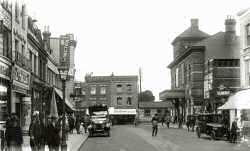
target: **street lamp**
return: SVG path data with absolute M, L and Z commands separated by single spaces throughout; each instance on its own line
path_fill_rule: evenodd
M 62 133 L 62 137 L 61 150 L 63 151 L 67 151 L 67 145 L 66 140 L 65 129 L 66 131 L 65 126 L 65 90 L 66 82 L 68 78 L 69 72 L 69 68 L 65 67 L 60 67 L 58 68 L 60 77 L 62 81 L 63 95 L 63 118 Z

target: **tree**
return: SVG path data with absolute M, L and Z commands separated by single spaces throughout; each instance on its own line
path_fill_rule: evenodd
M 152 91 L 148 90 L 146 90 L 142 92 L 141 91 L 141 95 L 139 92 L 138 97 L 139 102 L 153 102 L 155 100 L 155 96 L 153 95 Z

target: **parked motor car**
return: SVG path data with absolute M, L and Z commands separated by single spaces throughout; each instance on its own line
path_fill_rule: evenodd
M 220 114 L 208 113 L 204 113 L 202 114 L 198 114 L 197 119 L 197 123 L 196 121 L 197 126 L 196 129 L 196 133 L 199 139 L 201 136 L 201 134 L 205 134 L 209 136 L 214 140 L 224 138 L 229 138 L 229 132 L 228 128 L 225 127 L 223 123 L 223 116 Z

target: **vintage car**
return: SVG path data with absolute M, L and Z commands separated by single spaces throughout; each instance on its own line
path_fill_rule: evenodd
M 94 135 L 95 134 L 103 134 L 109 137 L 110 135 L 110 128 L 111 124 L 109 118 L 108 108 L 107 105 L 93 105 L 88 108 L 90 117 L 90 124 L 88 126 L 89 135 L 90 137 Z
M 223 123 L 222 115 L 221 114 L 217 114 L 205 113 L 204 114 L 200 114 L 197 116 L 196 127 L 196 133 L 199 138 L 201 137 L 201 134 L 205 134 L 209 136 L 214 140 L 221 138 L 229 138 L 229 130 Z

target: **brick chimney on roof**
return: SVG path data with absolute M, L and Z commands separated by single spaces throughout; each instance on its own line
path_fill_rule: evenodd
M 231 44 L 235 42 L 236 40 L 236 22 L 234 18 L 232 17 L 234 16 L 227 16 L 227 19 L 225 21 L 225 41 L 227 44 Z
M 192 29 L 196 30 L 200 29 L 199 28 L 198 20 L 199 21 L 198 19 L 191 19 L 191 29 L 194 30 Z

